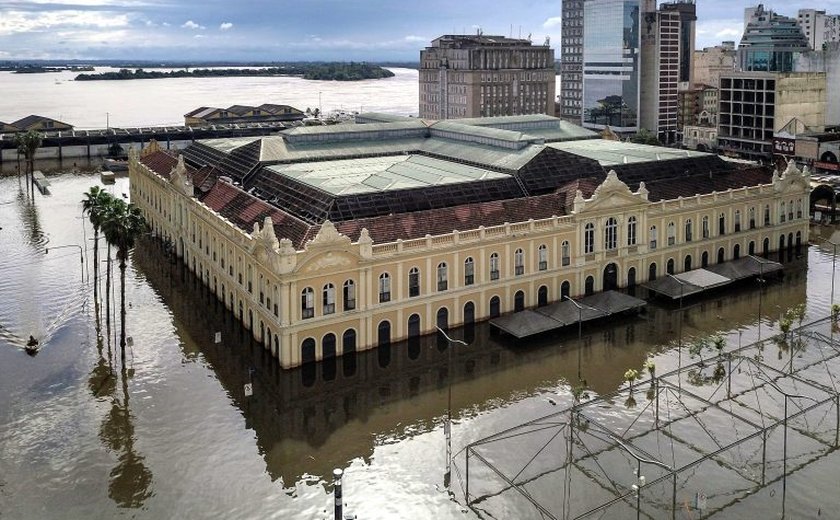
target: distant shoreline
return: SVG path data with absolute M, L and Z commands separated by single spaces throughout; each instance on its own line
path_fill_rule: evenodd
M 251 68 L 214 69 L 200 68 L 190 70 L 186 68 L 179 70 L 167 71 L 147 70 L 140 68 L 133 70 L 125 68 L 115 72 L 107 72 L 92 74 L 80 74 L 75 77 L 75 81 L 112 81 L 142 79 L 187 78 L 242 77 L 271 77 L 275 76 L 294 77 L 310 80 L 341 81 L 355 81 L 393 77 L 394 73 L 380 66 L 363 63 L 352 63 L 310 63 L 286 64 L 279 66 L 255 69 Z

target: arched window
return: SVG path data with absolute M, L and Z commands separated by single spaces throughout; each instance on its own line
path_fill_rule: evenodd
M 741 213 L 739 209 L 736 209 L 734 213 L 734 231 L 736 232 L 740 232 L 741 230 Z
M 301 315 L 302 319 L 306 319 L 314 317 L 314 290 L 310 287 L 306 287 L 301 293 Z
M 788 206 L 788 220 L 791 221 L 794 219 L 794 201 L 790 199 Z
M 464 282 L 465 286 L 473 285 L 475 280 L 474 271 L 474 261 L 472 257 L 468 257 L 464 263 Z
M 420 292 L 420 270 L 416 267 L 412 267 L 409 271 L 408 283 L 409 293 L 409 297 L 414 297 L 419 296 Z
M 630 267 L 628 271 L 627 282 L 627 286 L 628 288 L 632 288 L 636 286 L 636 271 L 635 267 Z
M 753 256 L 755 253 L 755 243 L 754 241 L 750 241 L 748 247 L 748 255 Z
M 351 328 L 345 331 L 343 335 L 342 342 L 342 349 L 343 355 L 347 355 L 356 352 L 356 334 L 355 330 Z
M 322 294 L 323 306 L 323 315 L 331 314 L 335 312 L 335 286 L 330 283 L 324 286 Z
M 463 320 L 464 324 L 471 324 L 475 322 L 475 305 L 471 300 L 464 305 L 463 313 L 464 311 L 464 316 Z
M 316 361 L 316 344 L 315 339 L 310 337 L 304 340 L 301 345 L 301 360 L 302 364 L 307 364 Z
M 547 247 L 544 243 L 538 247 L 538 270 L 543 271 L 547 270 L 548 264 L 548 254 Z
M 637 218 L 634 216 L 630 216 L 628 220 L 627 231 L 627 245 L 632 246 L 636 245 L 637 241 Z
M 690 243 L 693 239 L 693 224 L 692 219 L 688 218 L 685 222 L 685 241 Z
M 613 250 L 617 248 L 617 242 L 618 228 L 617 219 L 611 217 L 606 220 L 604 239 L 604 246 L 605 250 Z
M 344 311 L 348 311 L 356 309 L 356 298 L 355 285 L 354 281 L 351 279 L 345 281 L 343 285 L 343 305 Z
M 656 249 L 657 245 L 658 237 L 657 229 L 655 225 L 650 227 L 649 234 L 649 249 Z
M 384 303 L 390 301 L 391 297 L 391 281 L 390 276 L 387 272 L 383 273 L 379 276 L 379 302 Z
M 538 292 L 538 307 L 540 307 L 548 305 L 548 287 L 544 285 L 539 287 Z
M 336 344 L 337 342 L 335 334 L 329 333 L 322 338 L 322 358 L 323 362 L 322 371 L 324 380 L 330 381 L 335 379 L 336 371 L 336 365 L 335 360 L 337 353 Z
M 703 251 L 703 252 L 701 256 L 701 267 L 704 268 L 708 267 L 709 261 L 709 255 L 707 251 Z
M 561 265 L 566 266 L 570 265 L 570 243 L 567 241 L 563 241 L 561 245 Z
M 769 226 L 771 221 L 770 206 L 771 205 L 767 204 L 764 209 L 764 226 Z
M 499 257 L 498 253 L 493 252 L 490 256 L 489 262 L 490 262 L 489 269 L 490 267 L 490 280 L 498 280 L 500 275 L 500 266 Z
M 586 223 L 584 230 L 584 254 L 589 254 L 594 253 L 594 224 L 590 223 Z
M 499 316 L 501 312 L 500 301 L 501 303 L 499 296 L 494 296 L 490 299 L 489 306 L 489 312 L 490 318 L 494 318 Z
M 438 291 L 444 291 L 448 289 L 448 265 L 444 262 L 440 262 L 437 267 L 437 287 Z
M 801 199 L 796 201 L 796 218 L 799 219 L 803 217 L 803 203 Z
M 786 220 L 786 204 L 783 200 L 780 204 L 780 210 L 779 219 L 780 223 L 784 223 Z
M 725 251 L 722 247 L 718 249 L 717 258 L 717 263 L 719 264 L 724 262 L 725 260 Z
M 649 271 L 648 280 L 652 281 L 656 280 L 657 276 L 657 267 L 656 263 L 651 263 L 649 267 Z
M 735 244 L 734 246 L 733 255 L 733 259 L 737 260 L 738 259 L 740 258 L 740 244 Z
M 594 279 L 592 276 L 588 276 L 585 280 L 585 294 L 586 296 L 590 296 L 594 294 Z
M 421 332 L 421 317 L 417 314 L 412 314 L 408 320 L 408 337 L 412 338 L 420 336 Z
M 520 290 L 515 293 L 514 298 L 514 312 L 519 312 L 525 309 L 525 296 L 524 292 Z
M 514 253 L 515 273 L 518 276 L 524 274 L 524 252 L 521 248 L 517 248 Z
M 719 235 L 725 235 L 726 232 L 725 215 L 724 213 L 720 213 L 719 218 Z
M 565 297 L 570 297 L 570 282 L 568 281 L 564 281 L 561 285 L 561 300 Z
M 749 224 L 749 229 L 755 229 L 756 227 L 756 209 L 754 206 L 749 208 L 748 212 Z
M 675 263 L 672 257 L 667 261 L 666 268 L 666 272 L 669 274 L 673 275 L 675 272 Z
M 691 270 L 692 268 L 692 259 L 691 255 L 686 255 L 685 259 L 684 260 L 684 271 L 687 272 Z
M 391 329 L 390 322 L 386 320 L 381 322 L 378 326 L 377 331 L 378 347 L 386 347 L 390 345 L 391 335 Z
M 668 223 L 667 230 L 667 243 L 670 247 L 676 243 L 676 227 L 674 221 Z

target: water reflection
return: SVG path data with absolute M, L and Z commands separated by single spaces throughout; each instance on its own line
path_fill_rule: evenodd
M 583 378 L 595 393 L 610 393 L 623 384 L 623 374 L 630 366 L 640 369 L 647 358 L 676 346 L 679 312 L 675 302 L 653 301 L 641 316 L 632 316 L 584 327 L 581 344 L 576 329 L 516 344 L 490 332 L 486 324 L 452 331 L 452 337 L 472 339 L 471 346 L 453 350 L 450 364 L 446 343 L 440 350 L 435 335 L 340 357 L 285 372 L 263 348 L 250 340 L 250 333 L 238 325 L 220 302 L 184 267 L 165 258 L 159 246 L 146 240 L 135 250 L 135 264 L 175 316 L 185 359 L 196 359 L 199 352 L 207 359 L 233 402 L 243 411 L 247 427 L 253 429 L 270 477 L 290 485 L 306 475 L 329 475 L 333 467 L 342 467 L 358 457 L 368 460 L 379 442 L 397 442 L 441 423 L 447 410 L 447 387 L 452 381 L 452 414 L 456 421 L 522 398 L 523 394 L 555 390 L 566 381 L 577 383 L 579 355 Z M 806 301 L 807 262 L 802 258 L 782 279 L 768 280 L 763 286 L 752 280 L 683 304 L 683 339 L 719 331 L 746 329 L 762 322 L 767 328 L 778 316 L 779 310 Z M 245 398 L 243 388 L 254 368 L 254 397 Z M 223 344 L 212 344 L 215 331 L 222 331 Z M 662 366 L 660 373 L 676 367 L 676 358 L 672 367 Z

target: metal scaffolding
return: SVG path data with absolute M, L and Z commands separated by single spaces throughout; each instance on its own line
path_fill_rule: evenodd
M 709 358 L 585 402 L 577 402 L 562 411 L 517 426 L 469 444 L 464 450 L 465 503 L 482 518 L 673 518 L 710 516 L 732 507 L 764 489 L 782 484 L 781 508 L 785 505 L 788 476 L 840 448 L 840 397 L 835 374 L 840 374 L 840 337 L 835 337 L 836 321 L 826 318 L 748 346 L 721 352 Z

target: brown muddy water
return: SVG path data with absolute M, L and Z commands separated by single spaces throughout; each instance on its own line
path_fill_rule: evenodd
M 128 334 L 133 340 L 124 370 L 114 345 L 115 326 L 97 339 L 92 283 L 82 279 L 85 265 L 74 247 L 45 251 L 58 245 L 87 244 L 88 271 L 92 274 L 92 227 L 82 218 L 79 200 L 98 177 L 84 174 L 51 176 L 53 196 L 27 199 L 16 177 L 0 178 L 0 491 L 0 518 L 332 518 L 331 471 L 343 468 L 346 508 L 362 518 L 477 518 L 463 503 L 463 446 L 503 429 L 551 413 L 570 401 L 568 382 L 577 382 L 578 366 L 594 393 L 610 393 L 622 385 L 623 372 L 653 359 L 662 373 L 685 359 L 677 353 L 679 312 L 676 306 L 653 302 L 641 316 L 584 326 L 582 344 L 575 329 L 515 347 L 477 326 L 471 345 L 451 352 L 432 341 L 392 346 L 389 356 L 376 351 L 285 372 L 236 323 L 188 271 L 172 261 L 148 238 L 135 249 L 127 272 Z M 831 296 L 832 250 L 812 246 L 788 262 L 785 277 L 762 285 L 752 282 L 684 303 L 682 341 L 718 331 L 733 345 L 746 344 L 775 332 L 782 311 L 805 302 L 809 319 L 827 315 Z M 786 511 L 789 518 L 831 517 L 840 507 L 840 459 L 834 451 L 788 478 Z M 775 482 L 760 493 L 739 501 L 737 517 L 781 518 Z M 455 468 L 450 491 L 443 485 L 446 460 L 444 425 L 451 383 Z M 32 358 L 22 349 L 30 333 L 41 340 L 41 351 Z M 127 178 L 107 188 L 118 197 L 128 193 Z M 243 384 L 253 380 L 255 396 L 245 398 Z M 213 344 L 215 331 L 222 331 L 222 344 Z

